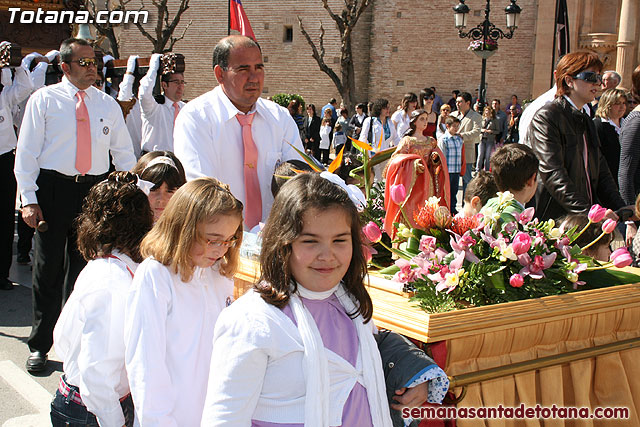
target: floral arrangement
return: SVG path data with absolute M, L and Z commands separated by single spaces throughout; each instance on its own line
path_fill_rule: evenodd
M 414 221 L 421 228 L 412 228 L 396 222 L 397 237 L 387 249 L 398 257 L 394 266 L 381 270 L 382 274 L 393 275 L 393 280 L 403 285 L 405 290 L 414 293 L 413 299 L 427 312 L 437 312 L 565 293 L 585 288 L 585 281 L 596 288 L 600 283 L 613 284 L 640 282 L 640 277 L 623 271 L 606 269 L 613 266 L 622 267 L 630 265 L 632 260 L 625 247 L 611 253 L 610 263 L 601 263 L 581 252 L 615 229 L 616 221 L 608 220 L 603 223 L 600 236 L 583 248 L 573 243 L 593 224 L 602 221 L 606 213 L 606 208 L 594 205 L 588 215 L 589 223 L 582 230 L 558 228 L 553 220 L 540 221 L 534 217 L 534 208 L 529 208 L 520 213 L 507 211 L 514 196 L 510 192 L 498 193 L 498 203 L 494 209 L 486 209 L 473 217 L 451 216 L 447 209 L 438 205 L 439 199 L 430 198 L 419 211 L 414 213 Z M 376 223 L 370 221 L 362 230 L 370 242 L 381 242 L 382 233 Z M 391 189 L 391 200 L 401 206 L 404 199 L 402 185 Z M 409 223 L 406 213 L 402 211 L 405 222 Z
M 498 49 L 498 44 L 496 40 L 488 39 L 486 40 L 472 40 L 468 46 L 468 50 L 475 51 L 493 51 Z

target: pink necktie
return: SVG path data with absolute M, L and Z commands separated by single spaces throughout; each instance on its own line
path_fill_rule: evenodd
M 91 134 L 89 114 L 84 99 L 87 94 L 83 91 L 78 91 L 76 95 L 78 99 L 76 106 L 77 135 L 76 152 L 76 160 L 75 167 L 81 175 L 85 175 L 91 168 Z
M 175 126 L 175 121 L 177 117 L 180 110 L 178 102 L 174 102 L 173 104 L 174 112 L 174 117 L 173 122 Z
M 244 170 L 245 192 L 245 223 L 247 227 L 251 228 L 258 224 L 262 218 L 262 204 L 260 188 L 257 172 L 257 166 L 258 152 L 252 137 L 251 123 L 254 117 L 255 113 L 245 115 L 239 114 L 235 115 L 242 128 L 242 135 L 244 150 Z

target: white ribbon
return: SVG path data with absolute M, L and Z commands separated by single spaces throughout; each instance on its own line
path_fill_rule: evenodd
M 346 184 L 344 180 L 337 175 L 326 171 L 320 172 L 320 176 L 339 186 L 341 188 L 347 193 L 349 197 L 356 207 L 359 212 L 362 212 L 366 206 L 366 200 L 364 195 L 360 189 L 356 186 L 352 184 Z
M 151 160 L 145 167 L 142 172 L 142 174 L 148 169 L 153 166 L 159 164 L 166 164 L 172 167 L 177 170 L 179 170 L 178 169 L 175 163 L 170 157 L 166 156 L 160 156 Z

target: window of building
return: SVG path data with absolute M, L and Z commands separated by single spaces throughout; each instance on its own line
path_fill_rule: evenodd
M 286 43 L 292 43 L 293 41 L 293 30 L 292 26 L 287 26 L 287 24 L 284 28 L 283 42 Z

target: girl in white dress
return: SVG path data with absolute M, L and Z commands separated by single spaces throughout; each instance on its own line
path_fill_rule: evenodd
M 137 423 L 142 426 L 161 426 L 190 427 L 200 425 L 209 371 L 214 326 L 219 314 L 233 299 L 233 275 L 237 266 L 239 246 L 242 238 L 242 204 L 230 192 L 228 186 L 212 178 L 199 178 L 189 182 L 178 189 L 167 205 L 165 211 L 141 244 L 141 253 L 146 258 L 137 270 L 128 299 L 125 320 L 126 365 L 134 403 Z
M 388 427 L 392 426 L 381 356 L 374 337 L 377 332 L 371 321 L 373 305 L 363 283 L 366 273 L 366 262 L 362 247 L 360 223 L 356 207 L 350 198 L 362 193 L 349 187 L 336 176 L 323 172 L 327 179 L 316 173 L 299 174 L 283 185 L 277 196 L 263 232 L 260 261 L 262 278 L 255 287 L 220 315 L 216 328 L 206 402 L 201 426 L 268 427 L 325 427 L 329 426 Z M 427 388 L 425 382 L 418 391 L 426 392 L 408 405 L 425 401 Z M 405 393 L 406 389 L 396 391 L 398 398 Z
M 64 371 L 51 408 L 51 418 L 53 426 L 84 425 L 117 427 L 133 425 L 133 407 L 125 368 L 124 321 L 126 298 L 135 271 L 141 259 L 138 246 L 152 225 L 152 213 L 145 193 L 136 186 L 138 177 L 128 172 L 114 172 L 106 180 L 95 185 L 88 194 L 78 221 L 78 249 L 88 263 L 77 278 L 74 290 L 62 311 L 54 330 L 54 342 L 56 353 L 62 358 Z

